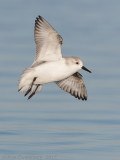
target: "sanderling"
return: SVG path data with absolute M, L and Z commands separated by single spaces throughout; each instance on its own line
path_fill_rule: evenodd
M 39 16 L 35 19 L 34 38 L 36 45 L 36 54 L 35 59 L 32 65 L 23 72 L 20 78 L 18 87 L 20 88 L 17 90 L 22 92 L 26 95 L 30 94 L 28 98 L 29 100 L 36 92 L 40 92 L 43 84 L 51 82 L 55 82 L 61 89 L 69 93 L 73 96 L 79 99 L 86 100 L 87 100 L 87 91 L 81 74 L 77 71 L 81 69 L 85 70 L 91 73 L 91 71 L 84 67 L 81 59 L 77 57 L 63 57 L 61 52 L 62 42 L 62 38 L 55 30 L 43 17 Z

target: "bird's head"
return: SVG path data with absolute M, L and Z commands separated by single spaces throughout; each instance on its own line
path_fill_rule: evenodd
M 82 69 L 90 73 L 91 73 L 91 71 L 87 69 L 87 68 L 83 66 L 83 63 L 81 59 L 77 57 L 71 57 L 70 61 L 68 62 L 72 63 L 75 69 L 78 70 Z

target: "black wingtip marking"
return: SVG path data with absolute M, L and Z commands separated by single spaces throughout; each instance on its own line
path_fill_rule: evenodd
M 38 18 L 39 19 L 42 21 L 43 21 L 43 17 L 39 15 Z
M 39 28 L 40 24 L 45 20 L 40 16 L 38 16 L 37 18 L 36 16 L 35 24 L 35 28 Z

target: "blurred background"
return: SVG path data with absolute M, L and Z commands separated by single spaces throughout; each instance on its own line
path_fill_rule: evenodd
M 75 160 L 97 160 L 118 160 L 120 156 L 120 0 L 65 0 L 58 1 L 54 0 L 31 0 L 27 1 L 19 0 L 0 0 L 0 159 L 4 160 L 11 159 L 36 159 Z M 30 66 L 33 62 L 35 55 L 34 30 L 34 24 L 35 20 L 38 15 L 43 16 L 56 30 L 63 37 L 63 43 L 62 52 L 64 56 L 79 56 L 83 61 L 85 66 L 92 71 L 92 75 L 84 71 L 79 71 L 83 76 L 88 92 L 88 100 L 85 102 L 77 99 L 59 89 L 54 83 L 44 85 L 42 92 L 36 95 L 29 101 L 22 94 L 17 92 L 18 88 L 17 86 L 20 75 L 24 69 Z

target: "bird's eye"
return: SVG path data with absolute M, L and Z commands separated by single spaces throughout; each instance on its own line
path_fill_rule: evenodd
M 76 64 L 79 64 L 77 61 Z

